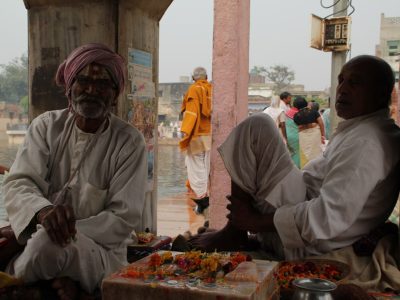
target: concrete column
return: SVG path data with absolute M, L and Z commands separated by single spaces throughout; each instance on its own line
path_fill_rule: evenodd
M 330 137 L 336 129 L 339 119 L 336 113 L 335 104 L 336 100 L 336 96 L 337 78 L 340 72 L 343 65 L 345 64 L 347 55 L 347 51 L 332 51 L 331 68 L 331 77 L 330 100 L 330 110 L 331 132 L 329 133 Z M 347 5 L 348 5 L 347 1 L 339 1 L 333 8 L 333 12 L 338 14 L 333 15 L 336 17 L 347 16 Z M 336 0 L 332 2 L 337 2 Z
M 400 125 L 400 78 L 397 83 L 397 91 L 396 108 L 397 109 L 396 111 L 397 115 L 396 122 L 397 125 Z M 400 73 L 400 52 L 398 57 L 399 65 L 399 75 Z M 395 90 L 396 88 L 396 83 L 395 85 Z M 399 213 L 400 215 L 400 212 Z
M 395 121 L 398 126 L 400 125 L 400 83 L 397 83 L 396 85 L 395 83 L 394 91 L 392 94 L 392 105 L 394 106 L 395 112 Z M 395 86 L 397 85 L 397 87 Z
M 220 228 L 224 226 L 226 222 L 225 216 L 227 213 L 226 207 L 227 201 L 225 196 L 230 194 L 230 178 L 217 151 L 217 149 L 223 142 L 234 127 L 241 121 L 247 117 L 248 111 L 248 95 L 249 43 L 250 11 L 250 0 L 214 0 L 214 27 L 213 50 L 213 112 L 212 119 L 213 133 L 211 156 L 211 185 L 209 218 L 211 228 Z
M 66 4 L 59 0 L 24 0 L 25 5 L 28 10 L 28 46 L 29 52 L 28 56 L 29 62 L 29 119 L 31 120 L 43 112 L 67 107 L 67 99 L 64 95 L 63 90 L 55 84 L 54 78 L 59 65 L 73 49 L 84 43 L 96 41 L 107 45 L 112 49 L 116 49 L 115 44 L 116 12 L 117 6 L 111 1 L 85 1 L 71 0 Z

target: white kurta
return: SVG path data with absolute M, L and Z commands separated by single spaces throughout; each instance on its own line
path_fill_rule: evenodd
M 284 247 L 286 258 L 295 258 L 326 253 L 336 249 L 348 246 L 379 225 L 387 219 L 394 207 L 397 200 L 399 187 L 400 130 L 389 117 L 389 110 L 382 110 L 372 114 L 355 118 L 341 122 L 323 155 L 307 164 L 303 170 L 303 178 L 306 185 L 308 201 L 279 207 L 275 212 L 274 221 Z
M 289 104 L 288 106 L 282 99 L 280 102 L 280 108 L 284 110 L 284 112 L 286 112 L 291 108 Z
M 276 124 L 276 125 L 279 129 L 280 122 L 281 123 L 286 121 L 285 110 L 284 111 L 281 107 L 277 108 L 274 108 L 270 106 L 270 107 L 267 108 L 262 112 L 268 115 L 273 119 Z
M 327 147 L 325 153 L 305 166 L 302 173 L 293 165 L 288 152 L 281 141 L 276 127 L 270 118 L 262 117 L 266 114 L 254 114 L 235 128 L 219 150 L 226 167 L 233 181 L 254 198 L 254 206 L 263 214 L 274 212 L 274 223 L 283 245 L 285 259 L 294 259 L 312 255 L 318 255 L 348 246 L 385 221 L 395 206 L 399 190 L 400 130 L 389 117 L 389 110 L 382 110 L 372 114 L 341 122 Z M 271 232 L 260 233 L 263 245 L 280 255 L 279 240 Z
M 62 253 L 53 252 L 64 256 L 73 255 L 58 264 L 62 266 L 55 270 L 53 260 L 43 257 L 42 264 L 39 268 L 28 261 L 30 257 L 35 255 L 35 248 L 29 244 L 43 244 L 43 239 L 49 242 L 47 235 L 42 233 L 43 229 L 38 226 L 38 233 L 30 240 L 31 234 L 35 231 L 34 220 L 35 214 L 42 208 L 51 204 L 47 196 L 50 184 L 55 192 L 61 189 L 77 166 L 87 141 L 93 135 L 83 132 L 74 126 L 71 136 L 60 160 L 56 162 L 53 175 L 46 181 L 49 164 L 55 154 L 65 124 L 72 119 L 67 109 L 47 112 L 34 119 L 28 131 L 24 144 L 20 147 L 17 156 L 3 187 L 4 201 L 11 225 L 20 243 L 25 243 L 30 239 L 24 253 L 14 262 L 15 272 L 26 280 L 48 279 L 52 276 L 68 276 L 79 281 L 86 290 L 91 291 L 100 283 L 102 278 L 126 263 L 126 246 L 129 242 L 132 230 L 142 230 L 141 221 L 144 205 L 147 170 L 147 163 L 144 139 L 136 129 L 112 114 L 109 118 L 109 126 L 100 134 L 94 147 L 85 159 L 80 169 L 71 184 L 72 204 L 77 219 L 76 226 L 78 233 L 78 240 L 64 249 L 57 246 Z M 92 249 L 86 253 L 77 250 L 85 248 L 90 243 Z M 42 242 L 32 241 L 37 237 L 41 237 Z M 77 270 L 87 273 L 79 275 Z M 36 268 L 33 272 L 28 268 Z

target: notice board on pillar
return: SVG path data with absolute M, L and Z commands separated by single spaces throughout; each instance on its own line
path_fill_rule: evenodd
M 338 17 L 326 19 L 321 18 L 315 15 L 311 15 L 311 41 L 310 46 L 316 49 L 326 51 L 346 51 L 350 49 L 350 30 L 351 18 L 346 16 L 347 17 Z
M 153 190 L 154 180 L 153 172 L 154 170 L 154 151 L 155 137 L 156 109 L 155 86 L 153 79 L 153 75 L 152 54 L 138 49 L 128 48 L 128 77 L 129 83 L 128 102 L 130 103 L 130 107 L 128 111 L 128 122 L 138 129 L 144 136 L 148 153 L 148 191 Z

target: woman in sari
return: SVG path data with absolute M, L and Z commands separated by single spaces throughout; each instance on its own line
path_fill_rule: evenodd
M 293 120 L 298 126 L 299 148 L 300 168 L 302 168 L 311 160 L 317 157 L 322 153 L 322 149 L 321 145 L 325 144 L 325 131 L 323 121 L 321 116 L 318 111 L 314 109 L 307 106 L 307 102 L 303 97 L 298 112 L 294 115 Z
M 300 169 L 300 159 L 299 138 L 298 127 L 296 123 L 295 123 L 293 119 L 295 114 L 303 107 L 307 106 L 307 103 L 304 98 L 298 97 L 293 101 L 293 105 L 286 113 L 286 119 L 285 123 L 286 127 L 287 142 L 287 146 L 291 156 L 291 158 L 295 165 Z

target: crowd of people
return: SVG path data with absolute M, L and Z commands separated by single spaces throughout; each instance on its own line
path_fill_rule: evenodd
M 400 129 L 389 116 L 389 108 L 394 81 L 393 73 L 389 65 L 379 58 L 364 55 L 353 58 L 344 65 L 339 75 L 335 105 L 338 116 L 343 119 L 330 139 L 323 156 L 320 146 L 326 142 L 323 118 L 315 104 L 310 104 L 299 96 L 292 101 L 289 92 L 273 99 L 271 107 L 265 114 L 254 114 L 235 127 L 218 150 L 231 179 L 231 190 L 225 227 L 194 236 L 189 240 L 190 247 L 206 251 L 243 249 L 249 243 L 249 232 L 255 234 L 261 250 L 277 260 L 299 259 L 312 256 L 339 256 L 365 273 L 357 279 L 369 284 L 369 289 L 400 288 L 400 275 L 397 267 L 382 275 L 395 261 L 392 256 L 393 241 L 390 248 L 378 244 L 382 228 L 396 203 L 399 192 L 400 152 Z M 48 111 L 34 119 L 4 182 L 3 194 L 10 225 L 0 229 L 0 237 L 8 241 L 0 250 L 0 264 L 4 271 L 28 283 L 43 280 L 49 280 L 61 299 L 76 299 L 82 294 L 92 294 L 99 289 L 103 278 L 127 264 L 127 245 L 132 242 L 132 231 L 142 231 L 147 173 L 147 156 L 143 134 L 111 112 L 126 83 L 126 68 L 122 57 L 102 44 L 87 44 L 75 49 L 59 67 L 56 76 L 57 83 L 64 88 L 69 106 L 62 110 Z M 212 93 L 206 70 L 199 66 L 193 72 L 193 83 L 184 98 L 180 148 L 185 151 L 189 185 L 200 212 L 208 207 L 211 135 Z M 371 262 L 370 256 L 376 254 L 375 247 L 385 255 L 367 273 L 365 265 Z M 357 250 L 359 245 L 371 245 L 368 260 L 359 260 Z M 371 244 L 371 233 L 378 237 Z M 311 143 L 319 149 L 307 149 Z
M 298 168 L 302 168 L 311 160 L 319 156 L 326 145 L 326 127 L 329 126 L 329 116 L 323 119 L 319 110 L 319 106 L 318 102 L 312 101 L 308 102 L 305 98 L 300 96 L 295 98 L 291 104 L 291 94 L 287 92 L 283 92 L 279 97 L 273 95 L 270 106 L 262 111 L 271 117 L 281 131 L 283 139 L 291 155 L 292 160 Z

